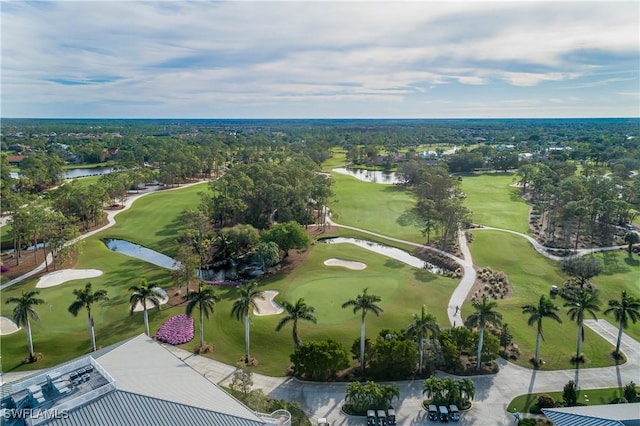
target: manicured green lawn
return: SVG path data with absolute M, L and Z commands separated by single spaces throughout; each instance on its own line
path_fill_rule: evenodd
M 418 312 L 423 303 L 437 317 L 441 324 L 446 324 L 446 302 L 456 286 L 456 281 L 436 276 L 352 245 L 317 243 L 303 264 L 287 275 L 273 277 L 261 283 L 260 288 L 264 290 L 276 290 L 280 292 L 276 299 L 294 302 L 301 297 L 316 310 L 317 324 L 299 322 L 299 332 L 303 341 L 331 338 L 339 341 L 349 347 L 359 335 L 360 317 L 350 310 L 341 308 L 342 303 L 357 296 L 366 286 L 371 294 L 376 294 L 382 297 L 380 304 L 384 311 L 379 318 L 374 315 L 367 316 L 367 336 L 375 337 L 382 328 L 403 329 L 410 323 L 412 314 Z M 289 363 L 288 359 L 293 347 L 290 325 L 275 333 L 275 328 L 280 316 L 254 317 L 252 318 L 251 337 L 252 355 L 258 358 L 260 364 L 255 371 L 273 375 L 282 375 Z M 229 316 L 235 296 L 235 289 L 225 289 L 220 292 L 224 299 L 217 306 L 215 314 L 205 327 L 206 340 L 215 344 L 216 349 L 212 357 L 223 362 L 234 364 L 244 353 L 243 324 Z M 324 266 L 324 261 L 333 257 L 367 263 L 367 268 L 361 271 L 354 271 L 339 267 Z M 193 343 L 184 345 L 185 349 L 192 349 Z
M 522 353 L 516 364 L 530 367 L 528 360 L 534 356 L 536 332 L 534 327 L 527 326 L 527 316 L 522 314 L 522 304 L 536 304 L 542 294 L 549 294 L 551 284 L 561 286 L 565 278 L 557 263 L 538 254 L 525 239 L 512 234 L 495 231 L 476 231 L 470 247 L 475 264 L 481 267 L 487 266 L 507 273 L 513 288 L 513 294 L 510 298 L 498 301 L 498 311 L 502 313 Z M 541 356 L 546 363 L 543 368 L 549 370 L 571 368 L 570 358 L 575 352 L 577 340 L 577 325 L 569 320 L 566 314 L 567 308 L 562 307 L 565 301 L 558 296 L 554 301 L 560 308 L 561 324 L 548 320 L 543 323 L 545 340 L 541 346 Z M 601 291 L 602 310 L 606 309 L 606 304 L 609 299 L 618 298 L 621 290 L 625 288 L 636 297 L 640 297 L 640 289 L 632 287 L 634 271 L 614 272 L 609 276 L 602 276 L 593 280 Z M 585 338 L 582 350 L 587 359 L 586 367 L 613 365 L 614 361 L 610 355 L 613 349 L 606 341 L 586 327 Z M 463 307 L 463 316 L 469 315 L 472 311 L 471 305 L 467 303 Z M 609 321 L 614 322 L 610 316 Z
M 189 187 L 180 189 L 160 191 L 143 197 L 136 201 L 133 207 L 116 216 L 116 225 L 106 230 L 100 234 L 102 238 L 115 238 L 128 240 L 171 256 L 175 254 L 177 247 L 176 239 L 180 230 L 185 226 L 181 218 L 181 213 L 186 209 L 196 209 L 201 200 L 199 193 L 209 191 L 206 182 Z
M 325 172 L 330 172 L 334 168 L 341 167 L 346 164 L 346 150 L 339 148 L 333 148 L 331 152 L 331 157 L 322 163 L 322 170 Z
M 579 390 L 578 395 L 578 403 L 588 405 L 604 405 L 609 403 L 616 398 L 622 397 L 623 393 L 623 389 L 619 388 L 603 388 L 601 389 L 593 389 Z M 549 395 L 557 402 L 562 402 L 562 390 L 555 392 L 537 393 L 531 394 L 519 395 L 510 402 L 507 410 L 512 413 L 517 411 L 521 413 L 528 413 L 532 405 L 536 403 L 539 395 L 545 394 Z
M 527 218 L 529 209 L 527 203 L 519 196 L 519 189 L 512 186 L 514 173 L 486 173 L 488 174 L 466 175 L 462 176 L 462 189 L 467 196 L 465 203 L 466 207 L 472 211 L 472 219 L 474 223 L 494 227 L 513 230 L 525 233 L 529 232 Z
M 330 199 L 329 206 L 332 212 L 332 219 L 341 224 L 362 228 L 385 235 L 418 243 L 424 243 L 425 239 L 422 235 L 419 227 L 414 223 L 415 219 L 412 210 L 415 205 L 415 197 L 410 191 L 397 186 L 363 182 L 353 177 L 332 172 L 332 177 L 335 181 L 334 190 L 335 195 Z
M 77 317 L 73 317 L 67 310 L 75 298 L 72 293 L 73 289 L 84 287 L 85 283 L 91 282 L 94 289 L 107 289 L 110 301 L 93 305 L 97 345 L 105 346 L 144 332 L 142 313 L 129 314 L 129 286 L 138 285 L 142 276 L 164 287 L 173 285 L 169 271 L 111 251 L 97 237 L 92 237 L 87 240 L 76 268 L 96 268 L 105 272 L 102 276 L 89 279 L 71 281 L 55 287 L 40 289 L 39 297 L 45 300 L 45 304 L 35 307 L 40 316 L 40 321 L 32 322 L 35 352 L 44 353 L 44 359 L 29 368 L 44 368 L 70 359 L 88 352 L 90 348 L 86 314 L 83 310 Z M 7 372 L 16 369 L 29 369 L 18 365 L 27 354 L 26 332 L 22 330 L 16 333 L 1 337 L 2 371 Z M 6 305 L 5 300 L 12 296 L 19 296 L 23 290 L 33 290 L 38 280 L 32 279 L 4 290 L 0 296 L 1 314 L 11 317 L 12 305 Z M 164 307 L 161 311 L 153 311 L 150 315 L 151 329 L 156 330 L 165 319 L 172 315 L 171 311 Z

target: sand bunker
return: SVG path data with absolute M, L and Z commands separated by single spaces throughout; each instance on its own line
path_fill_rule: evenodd
M 36 286 L 36 288 L 46 288 L 56 286 L 68 281 L 80 279 L 92 278 L 100 276 L 104 273 L 100 270 L 92 269 L 64 269 L 47 274 L 41 277 Z
M 280 292 L 273 290 L 267 290 L 262 292 L 264 299 L 257 298 L 255 299 L 256 309 L 254 309 L 254 315 L 258 316 L 275 315 L 279 314 L 283 312 L 283 308 L 279 305 L 272 299 Z
M 16 332 L 20 330 L 22 328 L 17 326 L 15 322 L 9 318 L 8 317 L 0 316 L 0 335 L 8 335 Z
M 348 269 L 355 270 L 361 270 L 366 269 L 367 265 L 361 262 L 350 261 L 341 259 L 334 258 L 330 258 L 323 263 L 327 266 L 340 266 Z
M 168 302 L 169 298 L 164 290 L 161 290 L 161 297 L 159 294 L 159 299 L 160 305 L 166 304 Z M 146 304 L 147 310 L 156 309 L 157 309 L 153 303 L 147 300 Z M 143 311 L 143 307 L 141 303 L 137 303 L 135 307 L 134 308 L 134 312 L 138 312 Z M 129 306 L 130 308 L 130 303 Z

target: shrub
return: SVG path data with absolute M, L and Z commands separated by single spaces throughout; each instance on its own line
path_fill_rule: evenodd
M 572 379 L 564 386 L 563 393 L 563 401 L 566 406 L 571 407 L 577 405 L 578 394 L 578 390 L 576 384 Z
M 546 394 L 542 394 L 538 396 L 537 400 L 537 404 L 539 408 L 551 408 L 555 407 L 555 400 L 550 395 Z
M 0 265 L 0 273 L 2 273 L 10 271 L 10 267 L 6 265 Z
M 632 403 L 639 402 L 640 400 L 638 396 L 638 392 L 637 392 L 635 383 L 632 380 L 630 383 L 625 386 L 623 393 L 624 397 L 628 402 Z
M 160 341 L 173 345 L 178 345 L 186 343 L 192 340 L 194 336 L 194 323 L 192 318 L 184 314 L 179 314 L 170 318 L 163 324 L 155 335 L 155 338 Z

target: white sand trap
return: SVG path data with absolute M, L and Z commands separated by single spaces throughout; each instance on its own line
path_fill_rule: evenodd
M 17 326 L 15 322 L 9 318 L 4 316 L 0 316 L 0 335 L 8 335 L 16 332 L 20 330 L 22 328 Z
M 64 269 L 47 274 L 41 277 L 36 286 L 36 288 L 46 288 L 56 286 L 68 281 L 80 279 L 92 278 L 100 276 L 104 273 L 100 270 L 94 269 Z
M 159 297 L 159 299 L 160 305 L 164 305 L 168 302 L 169 298 L 164 290 L 161 291 L 162 296 Z M 147 310 L 157 309 L 153 303 L 149 301 L 148 301 L 144 304 L 146 304 Z M 135 307 L 134 308 L 134 312 L 138 312 L 143 311 L 143 307 L 141 303 L 137 303 Z M 130 309 L 130 303 L 128 306 L 129 306 Z
M 338 266 L 353 270 L 361 270 L 366 269 L 367 265 L 361 262 L 351 261 L 340 259 L 334 258 L 330 258 L 323 263 L 327 266 Z
M 279 305 L 272 299 L 280 292 L 273 290 L 267 290 L 262 292 L 264 299 L 257 298 L 255 299 L 256 309 L 254 309 L 254 315 L 258 316 L 275 315 L 279 314 L 283 312 L 283 308 Z

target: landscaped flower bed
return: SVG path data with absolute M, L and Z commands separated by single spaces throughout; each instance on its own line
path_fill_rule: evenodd
M 160 341 L 174 345 L 178 345 L 186 343 L 192 340 L 194 336 L 194 322 L 192 318 L 184 314 L 179 314 L 170 318 L 166 321 L 163 324 L 155 335 L 155 338 Z

